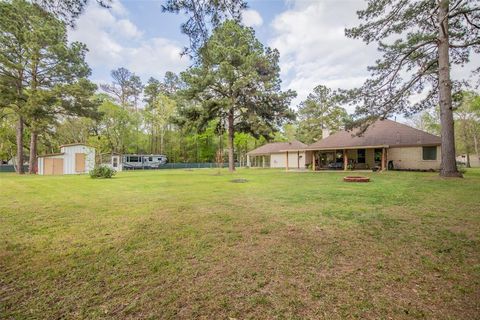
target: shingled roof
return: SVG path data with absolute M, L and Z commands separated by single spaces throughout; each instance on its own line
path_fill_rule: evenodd
M 310 145 L 304 149 L 309 150 L 334 149 L 364 147 L 398 147 L 421 146 L 429 145 L 432 146 L 441 144 L 441 138 L 431 134 L 391 120 L 386 119 L 384 120 L 378 120 L 368 127 L 368 128 L 362 135 L 358 136 L 355 134 L 359 130 L 347 131 L 341 131 L 333 134 Z
M 296 150 L 303 149 L 307 147 L 307 145 L 299 141 L 293 140 L 295 141 L 287 142 L 280 142 L 270 143 L 266 144 L 247 153 L 249 155 L 264 155 L 274 153 L 278 153 L 289 150 Z

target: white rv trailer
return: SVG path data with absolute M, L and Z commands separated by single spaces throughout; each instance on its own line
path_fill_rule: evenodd
M 166 164 L 168 160 L 167 157 L 168 156 L 156 154 L 147 155 L 143 154 L 129 154 L 123 155 L 122 162 L 122 167 L 125 169 L 153 169 L 158 168 L 162 165 Z

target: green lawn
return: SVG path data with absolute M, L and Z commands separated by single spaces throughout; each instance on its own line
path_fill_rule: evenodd
M 374 181 L 367 184 L 342 183 L 343 173 L 298 173 L 275 170 L 240 169 L 233 175 L 211 169 L 179 170 L 124 172 L 110 180 L 93 180 L 86 176 L 62 176 L 56 177 L 0 175 L 0 318 L 15 319 L 101 318 L 120 319 L 230 319 L 337 319 L 354 318 L 387 319 L 480 319 L 480 170 L 469 170 L 463 179 L 440 179 L 436 173 L 411 173 L 403 172 L 367 173 Z M 231 183 L 233 178 L 246 178 L 248 183 Z

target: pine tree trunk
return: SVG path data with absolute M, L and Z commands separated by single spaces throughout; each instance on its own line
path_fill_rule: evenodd
M 153 124 L 152 124 L 150 132 L 150 153 L 152 154 L 156 153 L 154 151 L 154 129 Z
M 23 119 L 20 115 L 19 118 L 17 122 L 16 131 L 17 156 L 17 173 L 20 174 L 24 174 L 23 162 L 24 160 L 24 146 L 23 142 L 24 130 L 24 126 Z
M 29 173 L 32 174 L 36 174 L 37 172 L 37 144 L 38 136 L 37 132 L 32 130 L 31 134 L 30 145 L 29 167 Z
M 463 137 L 465 148 L 467 163 L 466 161 L 466 166 L 467 168 L 471 168 L 470 159 L 470 148 L 469 139 L 467 131 L 468 130 L 467 125 L 467 123 L 465 119 L 462 119 L 462 127 Z
M 442 141 L 441 152 L 441 167 L 440 176 L 445 177 L 463 177 L 456 167 L 455 148 L 454 125 L 452 105 L 452 93 L 451 95 L 452 86 L 450 76 L 449 51 L 448 18 L 449 0 L 441 0 L 439 7 L 438 19 L 439 19 L 438 57 L 439 73 L 438 71 L 439 81 L 439 98 L 441 125 L 441 137 Z
M 163 126 L 162 126 L 160 134 L 160 154 L 164 155 L 164 136 L 165 130 Z
M 475 153 L 477 156 L 478 158 L 480 155 L 479 150 L 477 137 L 475 133 L 473 136 L 474 141 L 474 145 Z
M 228 151 L 229 171 L 231 172 L 235 171 L 234 154 L 234 115 L 233 108 L 229 110 L 228 115 Z

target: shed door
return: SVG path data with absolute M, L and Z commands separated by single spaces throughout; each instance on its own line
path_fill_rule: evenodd
M 63 159 L 61 158 L 44 158 L 44 175 L 59 175 L 63 174 Z
M 77 173 L 81 173 L 85 172 L 85 160 L 86 158 L 84 153 L 76 153 L 75 156 L 75 170 Z
M 53 161 L 55 159 L 51 158 L 44 158 L 44 175 L 53 175 L 54 164 Z

